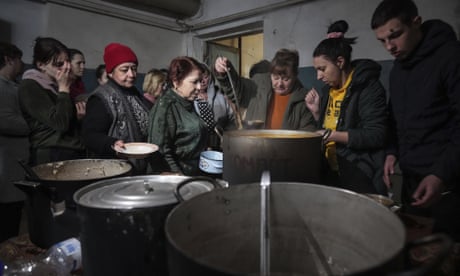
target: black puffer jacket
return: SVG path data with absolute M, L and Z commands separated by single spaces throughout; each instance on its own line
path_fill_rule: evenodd
M 378 192 L 384 193 L 385 189 L 382 178 L 384 158 L 384 150 L 387 134 L 388 114 L 387 110 L 385 89 L 379 80 L 381 66 L 374 61 L 365 59 L 352 61 L 352 66 L 354 71 L 351 83 L 348 88 L 341 106 L 340 115 L 337 124 L 337 131 L 347 131 L 349 136 L 348 144 L 344 144 L 336 143 L 336 151 L 337 155 L 352 163 L 369 177 L 373 179 L 373 183 Z M 321 108 L 322 114 L 318 123 L 318 128 L 323 128 L 324 117 L 329 96 L 330 86 L 325 86 L 322 91 Z M 340 172 L 340 159 L 338 159 L 339 163 L 339 174 L 345 174 Z
M 447 184 L 455 183 L 460 177 L 460 44 L 452 28 L 447 24 L 439 20 L 428 20 L 422 26 L 424 37 L 412 55 L 402 61 L 395 60 L 390 77 L 390 93 L 392 113 L 395 127 L 392 131 L 391 147 L 388 149 L 388 153 L 396 154 L 399 158 L 401 170 L 425 176 L 433 174 L 439 177 Z

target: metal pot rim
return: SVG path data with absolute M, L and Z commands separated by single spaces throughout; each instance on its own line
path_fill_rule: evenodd
M 50 183 L 67 182 L 80 182 L 84 181 L 93 182 L 95 181 L 123 175 L 131 171 L 132 165 L 128 161 L 119 159 L 76 159 L 74 160 L 68 160 L 53 162 L 46 163 L 37 165 L 31 168 L 40 178 L 36 180 Z M 101 171 L 101 175 L 96 177 L 86 177 L 84 172 L 79 174 L 74 177 L 70 177 L 66 179 L 60 179 L 57 175 L 59 171 L 59 168 L 67 164 L 75 164 L 81 164 L 88 163 L 87 170 L 91 169 L 90 166 L 98 163 L 105 164 L 103 163 L 109 164 L 111 163 L 120 165 L 120 170 L 119 172 L 106 175 L 105 171 Z M 41 171 L 39 171 L 43 169 L 50 170 L 51 173 L 47 173 L 51 176 L 54 176 L 54 178 L 49 177 L 44 175 Z
M 272 139 L 295 139 L 316 138 L 321 138 L 321 135 L 315 132 L 296 130 L 274 130 L 264 129 L 260 130 L 256 129 L 247 129 L 245 130 L 233 130 L 224 132 L 224 136 L 235 137 L 261 138 Z
M 127 210 L 137 208 L 147 208 L 175 204 L 179 202 L 174 193 L 175 187 L 181 182 L 192 177 L 187 176 L 169 175 L 143 175 L 141 176 L 133 176 L 114 178 L 100 181 L 93 183 L 78 190 L 74 195 L 74 200 L 78 205 L 90 208 L 103 209 L 122 209 Z M 198 180 L 191 183 L 181 190 L 181 196 L 185 199 L 189 199 L 199 194 L 209 191 L 213 189 L 213 185 L 207 182 Z

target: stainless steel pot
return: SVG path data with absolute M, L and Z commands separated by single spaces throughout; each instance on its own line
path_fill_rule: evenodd
M 165 175 L 150 175 L 118 178 L 94 183 L 79 190 L 75 193 L 74 198 L 77 203 L 77 211 L 81 226 L 80 234 L 82 253 L 83 268 L 85 275 L 124 275 L 167 275 L 165 252 L 164 222 L 168 213 L 179 202 L 174 193 L 176 186 L 181 186 L 180 193 L 181 197 L 187 200 L 198 194 L 212 190 L 216 181 L 208 178 L 191 178 L 183 176 Z
M 76 214 L 76 207 L 73 198 L 74 192 L 83 187 L 99 180 L 108 179 L 116 177 L 128 175 L 132 168 L 131 164 L 123 160 L 93 159 L 81 159 L 77 160 L 70 160 L 41 164 L 31 168 L 22 163 L 27 175 L 27 180 L 14 182 L 16 186 L 27 194 L 26 207 L 28 222 L 28 229 L 30 240 L 36 245 L 43 248 L 47 248 L 59 241 L 79 235 L 79 223 Z
M 269 215 L 270 219 L 270 275 L 383 275 L 403 269 L 403 249 L 405 245 L 405 229 L 398 217 L 389 210 L 366 196 L 343 190 L 324 186 L 304 183 L 275 182 L 271 184 L 270 207 Z M 256 184 L 244 184 L 212 191 L 182 203 L 173 209 L 168 216 L 165 227 L 168 243 L 169 276 L 190 275 L 260 275 L 259 258 L 261 253 L 260 240 L 260 186 Z
M 224 160 L 223 179 L 227 180 L 231 185 L 235 184 L 250 183 L 259 181 L 261 173 L 266 170 L 270 171 L 273 181 L 291 181 L 313 183 L 321 183 L 322 139 L 321 135 L 311 132 L 287 130 L 237 130 L 224 132 L 223 145 L 223 156 Z

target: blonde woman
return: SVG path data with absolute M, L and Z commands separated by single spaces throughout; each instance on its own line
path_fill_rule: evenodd
M 166 75 L 163 71 L 156 69 L 152 69 L 145 75 L 144 79 L 143 86 L 142 88 L 144 93 L 144 97 L 148 100 L 150 104 L 149 109 L 152 107 L 156 100 L 156 99 L 160 97 L 163 91 L 163 86 L 166 81 Z

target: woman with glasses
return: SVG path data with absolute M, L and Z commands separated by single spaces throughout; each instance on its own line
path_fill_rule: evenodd
M 85 151 L 78 132 L 78 124 L 75 107 L 69 93 L 72 80 L 70 76 L 70 65 L 67 47 L 59 41 L 50 37 L 38 37 L 35 41 L 33 52 L 33 69 L 28 70 L 24 73 L 22 82 L 18 90 L 19 102 L 25 118 L 31 130 L 30 138 L 31 148 L 30 163 L 33 165 L 57 161 L 76 159 L 84 157 Z
M 144 142 L 147 140 L 148 116 L 148 104 L 145 99 L 135 86 L 135 82 L 137 74 L 138 59 L 134 52 L 127 46 L 117 43 L 111 43 L 105 47 L 103 59 L 106 66 L 108 81 L 104 84 L 100 85 L 91 93 L 86 106 L 86 114 L 83 120 L 82 135 L 85 144 L 93 157 L 104 158 L 116 158 L 116 152 L 113 148 L 124 148 L 124 143 L 133 142 Z M 145 174 L 148 163 L 143 159 L 136 160 L 130 160 L 133 165 L 133 174 Z

